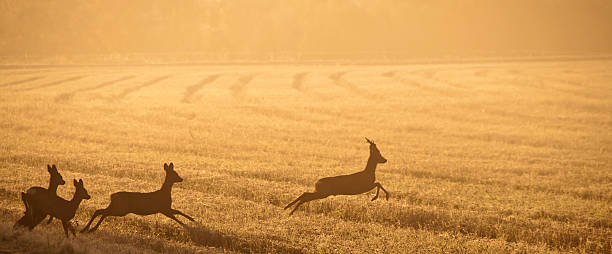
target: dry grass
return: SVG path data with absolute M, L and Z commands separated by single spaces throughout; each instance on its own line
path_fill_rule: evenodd
M 0 70 L 0 115 L 0 179 L 1 249 L 29 252 L 210 252 L 227 251 L 250 252 L 488 252 L 610 252 L 612 243 L 612 151 L 612 63 L 604 61 L 571 62 L 388 66 L 238 66 L 58 68 L 27 71 Z M 65 241 L 58 221 L 30 232 L 13 232 L 10 225 L 24 212 L 18 193 L 34 185 L 47 186 L 46 164 L 55 163 L 66 180 L 82 177 L 92 199 L 83 202 L 75 219 L 81 228 L 95 210 L 107 206 L 110 194 L 117 191 L 152 191 L 159 188 L 164 177 L 163 163 L 172 161 L 185 181 L 174 186 L 174 207 L 197 219 L 185 229 L 161 215 L 142 217 L 133 215 L 107 219 L 96 233 Z M 373 138 L 389 162 L 378 167 L 377 178 L 391 194 L 391 200 L 370 202 L 373 193 L 349 197 L 337 196 L 306 204 L 290 217 L 281 207 L 303 192 L 312 190 L 315 179 L 362 170 L 369 152 L 363 136 Z M 58 195 L 71 198 L 74 186 L 59 186 Z

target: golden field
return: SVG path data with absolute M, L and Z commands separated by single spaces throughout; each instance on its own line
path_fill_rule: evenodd
M 182 253 L 207 252 L 355 253 L 520 252 L 538 253 L 557 252 L 611 253 L 612 244 L 612 64 L 610 60 L 450 64 L 368 65 L 249 65 L 70 67 L 10 68 L 0 69 L 0 140 L 0 252 L 173 252 Z M 59 187 L 58 194 L 69 200 L 74 190 L 72 178 L 81 178 L 92 199 L 83 201 L 73 222 L 81 229 L 96 209 L 106 208 L 111 193 L 119 191 L 149 192 L 159 189 L 164 179 L 163 164 L 171 162 L 184 181 L 173 186 L 173 207 L 197 219 L 184 228 L 162 215 L 108 217 L 97 232 L 65 240 L 60 222 L 43 223 L 31 232 L 13 231 L 12 226 L 25 210 L 18 194 L 32 186 L 48 186 L 47 164 L 56 164 L 68 184 Z M 373 139 L 388 162 L 377 167 L 377 179 L 390 193 L 390 199 L 371 202 L 374 192 L 353 196 L 337 196 L 304 204 L 292 217 L 282 208 L 304 191 L 312 191 L 315 180 L 324 177 L 355 172 L 364 169 L 369 153 L 364 137 Z

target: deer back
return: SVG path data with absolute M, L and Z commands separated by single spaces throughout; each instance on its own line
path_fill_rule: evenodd
M 45 206 L 51 203 L 54 198 L 58 196 L 54 193 L 45 188 L 36 186 L 38 187 L 32 187 L 26 191 L 25 196 L 25 197 L 28 201 L 30 206 L 34 207 Z
M 375 180 L 374 174 L 362 171 L 353 174 L 336 176 L 332 177 L 328 177 L 320 179 L 315 183 L 315 191 L 321 193 L 332 195 L 351 195 L 363 193 L 370 190 L 372 185 Z
M 157 191 L 155 192 L 146 193 L 134 192 L 118 192 L 111 195 L 111 202 L 110 207 L 119 211 L 127 213 L 132 213 L 141 215 L 145 215 L 157 213 L 163 210 L 169 209 L 171 206 L 171 198 L 169 194 L 161 191 Z
M 31 195 L 27 192 L 25 198 L 28 206 L 36 209 L 44 214 L 51 215 L 62 220 L 69 219 L 67 220 L 74 218 L 75 211 L 71 211 L 70 201 L 64 199 L 53 194 L 40 192 L 36 192 L 35 195 Z

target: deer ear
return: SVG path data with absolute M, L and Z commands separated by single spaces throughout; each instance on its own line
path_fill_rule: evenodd
M 51 167 L 48 163 L 47 165 L 48 171 L 50 173 L 52 168 Z
M 167 171 L 168 170 L 168 166 L 167 163 L 164 163 L 164 170 Z
M 82 185 L 83 185 L 83 180 L 81 179 L 79 179 L 79 184 Z
M 53 168 L 56 172 L 57 170 L 57 168 L 55 164 L 53 164 L 52 166 L 52 170 Z
M 173 170 L 174 168 L 174 166 L 172 162 L 170 163 L 168 168 L 170 169 L 168 170 Z
M 75 186 L 77 186 L 77 182 L 78 183 L 75 178 L 74 180 L 73 178 L 73 182 Z

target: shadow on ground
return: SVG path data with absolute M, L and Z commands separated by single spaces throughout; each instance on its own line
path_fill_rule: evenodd
M 187 232 L 190 238 L 194 243 L 205 246 L 221 248 L 240 252 L 251 253 L 277 252 L 288 253 L 304 253 L 304 250 L 284 244 L 273 243 L 264 239 L 257 238 L 249 239 L 245 239 L 232 235 L 224 234 L 216 230 L 212 230 L 199 223 L 195 222 L 184 226 L 185 231 Z

